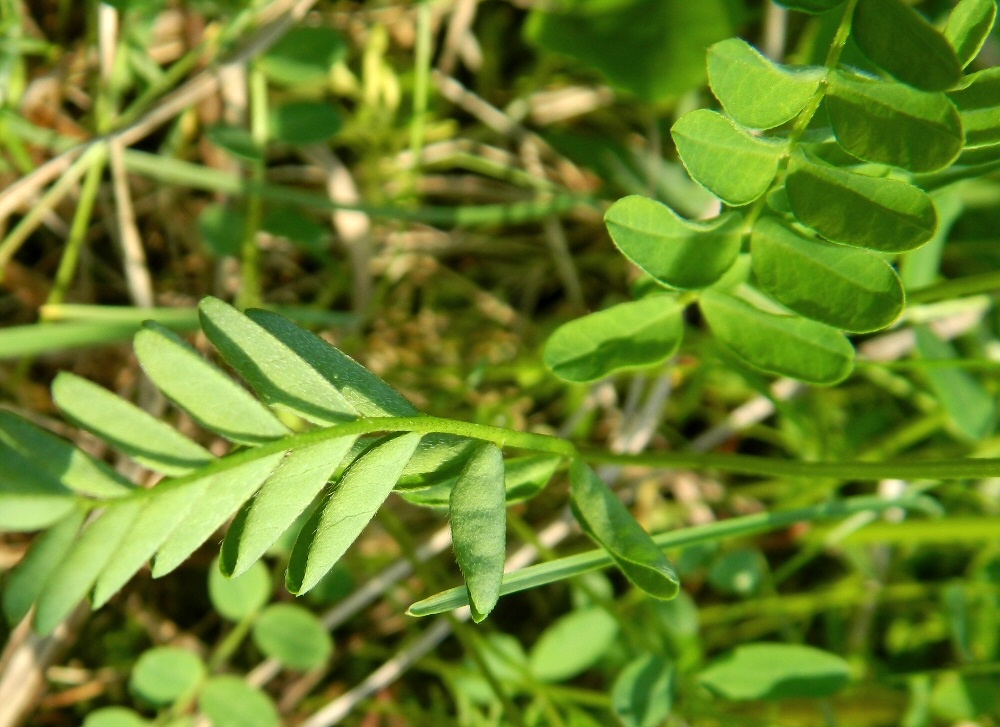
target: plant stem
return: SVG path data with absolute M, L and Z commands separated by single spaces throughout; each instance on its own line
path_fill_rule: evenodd
M 59 304 L 63 302 L 76 271 L 81 250 L 86 240 L 87 233 L 106 163 L 106 156 L 102 153 L 100 157 L 92 163 L 87 172 L 71 227 L 70 234 L 56 273 L 53 287 L 46 302 L 48 304 Z

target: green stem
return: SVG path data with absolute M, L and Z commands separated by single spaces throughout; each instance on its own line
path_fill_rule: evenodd
M 81 251 L 85 242 L 93 210 L 101 183 L 107 157 L 103 154 L 88 168 L 73 220 L 68 241 L 62 255 L 55 277 L 53 287 L 46 301 L 49 305 L 62 303 L 76 272 Z
M 237 297 L 237 307 L 241 309 L 260 306 L 262 299 L 261 265 L 258 235 L 263 219 L 263 195 L 258 190 L 248 193 L 243 241 L 240 249 L 241 271 L 241 287 Z M 255 144 L 262 152 L 261 158 L 250 163 L 250 177 L 256 186 L 265 183 L 266 164 L 263 152 L 268 140 L 267 97 L 266 79 L 262 72 L 251 66 L 249 73 L 250 118 L 251 135 Z
M 413 118 L 410 129 L 410 149 L 415 164 L 419 164 L 420 155 L 424 140 L 432 49 L 431 9 L 429 0 L 424 0 L 416 7 L 417 21 L 414 78 Z

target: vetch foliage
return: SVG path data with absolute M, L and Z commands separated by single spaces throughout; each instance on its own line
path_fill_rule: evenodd
M 962 76 L 992 28 L 997 11 L 994 0 L 962 0 L 953 11 L 943 33 L 902 0 L 786 0 L 779 4 L 811 14 L 840 12 L 840 21 L 823 65 L 784 65 L 771 61 L 744 40 L 732 38 L 715 43 L 707 51 L 708 80 L 722 112 L 699 108 L 678 118 L 671 130 L 679 158 L 693 180 L 716 196 L 724 208 L 715 218 L 689 221 L 659 201 L 631 195 L 610 206 L 604 218 L 612 241 L 623 254 L 664 289 L 633 304 L 621 303 L 566 324 L 552 335 L 545 348 L 545 362 L 558 376 L 573 382 L 594 381 L 617 371 L 659 365 L 682 344 L 681 312 L 696 303 L 718 344 L 754 369 L 824 386 L 842 381 L 853 371 L 854 350 L 845 334 L 874 332 L 893 324 L 905 310 L 905 292 L 893 263 L 934 238 L 941 222 L 930 191 L 952 182 L 985 174 L 1000 163 L 1000 78 L 995 67 Z M 880 73 L 875 74 L 841 64 L 842 50 L 850 37 Z M 636 321 L 637 304 L 644 304 L 645 324 Z

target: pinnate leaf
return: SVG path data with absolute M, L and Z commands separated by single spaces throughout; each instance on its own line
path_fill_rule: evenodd
M 770 187 L 785 149 L 785 143 L 755 138 L 718 113 L 704 108 L 686 113 L 672 126 L 671 133 L 681 160 L 693 179 L 731 206 L 741 206 L 756 200 Z
M 901 281 L 891 266 L 879 257 L 864 250 L 807 238 L 772 217 L 764 216 L 755 223 L 752 236 L 752 263 L 755 276 L 761 288 L 791 310 L 803 316 L 851 332 L 866 332 L 878 330 L 891 324 L 901 314 L 904 304 L 904 295 Z
M 739 298 L 718 291 L 710 290 L 702 294 L 699 305 L 715 336 L 749 365 L 765 372 L 787 376 L 809 383 L 827 385 L 837 383 L 849 375 L 853 366 L 854 351 L 849 341 L 838 331 L 821 323 L 790 315 L 782 315 L 765 311 Z
M 586 382 L 599 379 L 619 370 L 655 365 L 662 362 L 675 353 L 680 344 L 683 334 L 682 308 L 672 296 L 652 295 L 633 302 L 622 303 L 568 322 L 555 331 L 546 343 L 543 355 L 544 363 L 560 378 L 575 382 Z
M 660 599 L 674 598 L 679 590 L 679 580 L 666 557 L 649 535 L 630 514 L 624 505 L 598 476 L 583 461 L 575 460 L 570 467 L 571 506 L 576 518 L 587 535 L 604 548 L 631 582 L 646 593 Z
M 614 243 L 627 258 L 662 284 L 679 289 L 696 289 L 706 287 L 717 281 L 734 263 L 740 251 L 742 235 L 742 216 L 735 212 L 729 212 L 704 222 L 683 220 L 668 207 L 648 198 L 633 195 L 617 200 L 605 213 L 605 222 Z
M 286 576 L 286 584 L 290 592 L 297 594 L 306 593 L 327 573 L 359 535 L 391 492 L 422 436 L 418 433 L 408 433 L 387 438 L 376 444 L 355 460 L 345 471 L 337 485 L 331 488 L 323 503 L 303 528 L 293 548 Z
M 951 12 L 944 34 L 954 49 L 963 68 L 969 64 L 978 54 L 993 27 L 997 13 L 997 0 L 961 0 Z
M 791 208 L 798 220 L 831 241 L 886 252 L 902 252 L 917 248 L 932 238 L 937 226 L 937 215 L 931 198 L 919 189 L 902 181 L 867 176 L 808 159 L 802 151 L 795 151 L 789 164 L 786 188 Z
M 927 91 L 944 91 L 955 85 L 961 77 L 962 66 L 950 42 L 915 10 L 901 0 L 859 0 L 852 20 L 852 34 L 859 47 L 868 58 L 903 83 Z
M 929 172 L 948 166 L 960 153 L 963 143 L 962 122 L 955 107 L 944 94 L 919 91 L 908 86 L 834 71 L 830 77 L 825 103 L 837 141 L 851 154 L 865 161 L 895 165 L 916 172 Z
M 478 446 L 458 477 L 450 496 L 450 517 L 452 537 L 457 561 L 465 578 L 474 622 L 481 622 L 492 610 L 498 599 L 505 557 L 506 535 L 506 497 L 503 455 L 493 443 L 483 443 Z
M 749 128 L 767 129 L 779 126 L 796 117 L 817 91 L 825 71 L 816 67 L 792 68 L 778 64 L 766 58 L 744 40 L 737 38 L 731 38 L 715 44 L 708 51 L 707 64 L 710 87 L 728 115 L 737 122 Z

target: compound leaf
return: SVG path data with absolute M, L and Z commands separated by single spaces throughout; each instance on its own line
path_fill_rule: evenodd
M 543 353 L 543 361 L 556 375 L 567 381 L 580 382 L 594 381 L 620 370 L 654 365 L 662 362 L 674 354 L 680 345 L 683 334 L 682 308 L 672 296 L 654 295 L 635 301 L 622 303 L 568 322 L 556 330 L 547 341 Z
M 614 243 L 628 259 L 662 284 L 679 289 L 695 289 L 707 287 L 718 280 L 734 263 L 739 253 L 742 239 L 742 216 L 736 212 L 728 212 L 705 222 L 683 220 L 665 205 L 644 197 L 633 195 L 617 200 L 605 213 L 605 222 Z
M 587 535 L 607 550 L 618 566 L 633 584 L 648 594 L 661 599 L 673 599 L 679 591 L 679 580 L 666 557 L 650 536 L 631 515 L 625 506 L 593 471 L 580 460 L 574 460 L 570 468 L 571 506 L 576 518 Z
M 337 388 L 284 343 L 252 320 L 221 300 L 209 297 L 200 302 L 198 310 L 204 332 L 226 360 L 268 405 L 285 410 L 321 425 L 331 425 L 355 417 L 357 413 Z
M 803 316 L 851 332 L 870 332 L 889 326 L 901 314 L 904 304 L 904 292 L 898 276 L 892 267 L 878 256 L 861 249 L 827 243 L 817 239 L 808 239 L 772 217 L 766 216 L 757 220 L 752 233 L 752 265 L 757 280 L 762 289 L 791 310 Z
M 728 115 L 737 122 L 749 128 L 767 129 L 779 126 L 796 117 L 815 94 L 825 73 L 821 67 L 792 68 L 778 64 L 766 58 L 744 40 L 737 38 L 731 38 L 712 45 L 708 50 L 707 63 L 709 82 L 713 92 Z
M 420 433 L 408 433 L 383 439 L 360 456 L 347 468 L 337 484 L 331 488 L 324 502 L 304 526 L 293 548 L 286 576 L 286 584 L 290 592 L 300 594 L 309 591 L 330 569 L 357 538 L 393 489 L 421 438 Z
M 739 128 L 719 113 L 704 108 L 685 113 L 670 129 L 681 161 L 693 179 L 729 205 L 738 206 L 749 204 L 767 191 L 774 179 L 779 162 L 786 150 L 785 143 L 760 139 Z
M 978 54 L 993 28 L 997 13 L 997 0 L 960 0 L 950 14 L 944 34 L 954 49 L 963 68 L 969 64 Z
M 916 11 L 900 0 L 859 0 L 854 13 L 852 25 L 852 36 L 866 57 L 903 83 L 927 91 L 944 91 L 955 85 L 961 78 L 962 66 L 950 42 Z
M 886 252 L 902 252 L 917 248 L 932 238 L 937 226 L 937 215 L 931 198 L 923 191 L 902 181 L 867 176 L 812 161 L 801 151 L 795 151 L 789 164 L 786 188 L 791 209 L 798 220 L 831 241 Z
M 242 508 L 228 530 L 222 545 L 220 567 L 224 574 L 237 577 L 258 560 L 302 513 L 326 484 L 355 442 L 355 437 L 342 437 L 291 451 L 254 496 Z
M 944 168 L 956 159 L 963 146 L 962 122 L 957 111 L 945 94 L 919 91 L 905 85 L 836 72 L 830 76 L 825 102 L 837 142 L 854 156 L 866 161 L 896 165 L 915 172 L 926 172 Z
M 93 433 L 144 466 L 167 475 L 182 475 L 211 462 L 215 458 L 209 452 L 162 421 L 94 383 L 68 372 L 59 372 L 52 386 L 53 399 L 65 415 L 78 426 Z
M 134 341 L 134 348 L 141 365 L 149 377 L 165 395 L 185 410 L 204 427 L 236 443 L 256 445 L 287 435 L 288 431 L 267 408 L 220 370 L 206 361 L 180 338 L 164 327 L 147 321 L 144 329 L 137 334 Z
M 477 623 L 485 619 L 497 603 L 504 565 L 506 540 L 506 496 L 503 455 L 497 446 L 491 443 L 483 443 L 478 446 L 458 477 L 450 496 L 450 517 L 452 537 L 457 561 L 466 581 L 473 618 Z
M 853 367 L 854 349 L 844 335 L 829 326 L 792 315 L 781 315 L 764 311 L 736 297 L 710 289 L 704 292 L 699 301 L 702 312 L 718 339 L 752 367 L 770 373 L 788 376 L 809 383 L 825 385 L 837 383 L 849 375 Z

